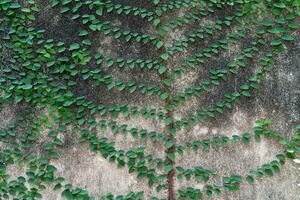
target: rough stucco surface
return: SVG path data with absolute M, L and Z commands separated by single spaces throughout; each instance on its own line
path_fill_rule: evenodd
M 289 46 L 287 51 L 277 58 L 276 63 L 258 91 L 251 98 L 243 99 L 241 105 L 237 105 L 216 119 L 181 132 L 176 137 L 179 144 L 198 138 L 207 138 L 220 133 L 230 136 L 234 134 L 241 134 L 245 132 L 251 132 L 256 119 L 269 118 L 273 121 L 272 128 L 284 133 L 286 137 L 290 138 L 294 127 L 300 119 L 300 35 L 298 35 L 294 44 Z M 126 168 L 119 169 L 99 155 L 90 152 L 88 145 L 77 142 L 76 136 L 70 134 L 62 136 L 65 146 L 61 151 L 62 157 L 52 162 L 58 169 L 57 174 L 65 177 L 67 182 L 79 187 L 85 188 L 92 195 L 96 197 L 108 192 L 116 194 L 125 194 L 130 191 L 145 191 L 146 196 L 157 195 L 165 198 L 167 193 L 161 192 L 157 194 L 154 188 L 148 188 L 146 181 L 137 179 L 135 173 L 129 175 Z M 202 152 L 196 155 L 192 152 L 185 152 L 183 158 L 177 158 L 177 164 L 189 168 L 199 165 L 216 170 L 220 176 L 235 174 L 245 174 L 249 169 L 253 169 L 273 159 L 281 150 L 279 145 L 269 140 L 264 140 L 259 143 L 252 143 L 248 145 L 233 146 L 225 149 L 212 150 L 208 153 Z M 295 200 L 300 199 L 300 166 L 289 160 L 284 166 L 280 174 L 265 178 L 254 185 L 242 185 L 241 190 L 237 192 L 226 192 L 219 196 L 212 197 L 211 199 L 226 200 Z M 136 105 L 163 109 L 163 104 L 158 98 L 139 95 L 130 95 L 116 91 L 109 92 L 83 80 L 78 80 L 78 86 L 73 92 L 78 95 L 82 95 L 95 102 L 109 105 L 125 102 Z M 68 43 L 78 40 L 77 34 L 81 26 L 69 20 L 67 16 L 61 16 L 57 10 L 49 8 L 49 1 L 40 1 L 41 10 L 37 20 L 37 27 L 45 29 L 48 37 Z M 115 57 L 120 55 L 124 57 L 149 58 L 157 56 L 152 48 L 146 45 L 142 46 L 133 42 L 129 44 L 124 42 L 119 42 L 101 34 L 94 34 L 94 50 Z M 207 77 L 208 70 L 213 67 L 221 67 L 239 53 L 241 49 L 247 46 L 246 41 L 252 37 L 250 36 L 231 48 L 218 59 L 210 61 L 207 65 L 192 71 L 175 81 L 174 91 L 182 91 L 186 88 Z M 191 112 L 200 105 L 209 105 L 222 97 L 226 92 L 233 91 L 239 86 L 242 81 L 252 73 L 254 67 L 241 72 L 242 76 L 232 77 L 220 88 L 216 88 L 212 93 L 207 96 L 192 99 L 186 104 L 176 110 L 176 116 L 181 116 Z M 149 141 L 138 142 L 129 136 L 113 136 L 110 132 L 104 135 L 116 141 L 116 147 L 128 150 L 133 147 L 141 145 L 146 146 L 146 152 L 152 153 L 156 157 L 165 157 L 162 144 L 153 144 Z M 134 79 L 144 83 L 157 83 L 158 77 L 152 73 L 138 69 L 131 70 L 125 69 L 121 71 L 116 69 L 111 72 L 117 78 L 124 80 Z M 115 23 L 127 28 L 149 33 L 153 32 L 152 27 L 136 19 L 113 17 Z M 0 128 L 5 127 L 9 122 L 14 120 L 20 108 L 13 105 L 5 105 L 0 114 Z M 137 118 L 135 119 L 126 119 L 127 123 L 138 128 L 154 129 L 161 132 L 164 128 L 163 124 L 153 121 Z M 168 43 L 180 38 L 192 27 L 185 29 L 172 30 L 172 34 L 164 39 Z M 60 192 L 48 189 L 42 193 L 45 200 L 61 199 Z M 12 177 L 24 174 L 23 170 L 17 166 L 9 166 L 8 172 Z M 176 188 L 186 187 L 190 185 L 201 189 L 203 185 L 197 184 L 193 179 L 189 184 L 184 181 L 175 183 Z M 175 12 L 171 12 L 169 18 L 182 14 L 183 10 Z M 215 177 L 214 181 L 220 184 L 220 177 Z M 185 52 L 180 55 L 184 57 L 191 52 Z M 175 65 L 179 57 L 172 59 Z M 120 116 L 120 120 L 124 121 L 124 117 Z M 147 6 L 147 1 L 142 6 Z M 203 21 L 204 24 L 210 21 Z

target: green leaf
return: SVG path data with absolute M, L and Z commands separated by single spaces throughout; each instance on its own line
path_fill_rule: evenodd
M 26 90 L 32 89 L 33 86 L 31 84 L 27 84 L 23 86 L 23 89 Z
M 162 74 L 166 72 L 167 68 L 164 66 L 160 66 L 158 70 L 159 74 Z
M 132 93 L 136 91 L 137 87 L 138 86 L 133 86 L 129 88 L 130 93 Z
M 161 58 L 166 61 L 167 60 L 169 56 L 168 53 L 165 53 L 161 55 Z
M 272 28 L 267 31 L 273 34 L 278 34 L 286 32 L 285 28 L 283 27 L 274 27 Z
M 157 30 L 158 34 L 162 37 L 166 34 L 166 30 L 165 30 L 162 28 L 161 28 Z
M 153 4 L 157 5 L 158 3 L 159 5 L 160 0 L 153 0 Z
M 85 123 L 85 119 L 82 118 L 82 119 L 77 120 L 78 125 L 83 125 Z
M 110 59 L 108 60 L 107 61 L 106 66 L 107 68 L 111 67 L 114 63 L 114 61 Z
M 172 124 L 173 120 L 173 118 L 172 117 L 168 117 L 164 120 L 166 125 L 168 125 Z
M 127 151 L 127 156 L 130 158 L 135 159 L 133 158 L 137 158 L 137 154 L 133 151 L 129 151 L 128 153 Z
M 60 154 L 56 152 L 51 152 L 49 155 L 50 158 L 56 159 L 60 158 Z
M 159 50 L 164 44 L 164 42 L 160 41 L 159 40 L 156 44 L 156 46 Z
M 177 135 L 176 134 L 176 129 L 174 128 L 170 128 L 168 131 L 169 134 L 173 136 Z
M 246 181 L 250 184 L 254 184 L 255 181 L 253 176 L 252 175 L 248 175 L 246 178 Z
M 23 96 L 15 96 L 15 100 L 17 104 L 23 100 Z
M 273 7 L 282 8 L 286 8 L 286 5 L 282 2 L 277 2 L 273 4 L 275 6 Z
M 169 96 L 169 94 L 167 93 L 163 93 L 159 96 L 164 100 L 166 100 Z
M 281 40 L 274 40 L 271 42 L 271 46 L 278 46 L 282 44 Z
M 250 140 L 250 136 L 251 137 L 249 133 L 244 133 L 242 136 L 242 142 L 245 144 L 249 144 Z
M 52 8 L 59 4 L 59 1 L 57 0 L 52 0 L 51 2 L 51 6 Z
M 295 38 L 291 35 L 285 35 L 281 37 L 283 40 L 288 41 L 293 41 L 294 39 Z
M 171 148 L 174 144 L 174 142 L 170 140 L 166 142 L 165 145 L 167 148 Z
M 171 86 L 172 82 L 173 81 L 169 78 L 163 80 L 164 84 L 168 85 L 166 86 Z
M 157 19 L 153 20 L 153 23 L 156 27 L 159 23 L 160 25 L 160 21 L 161 22 L 159 18 L 155 18 Z
M 166 165 L 165 167 L 165 171 L 168 172 L 170 172 L 173 168 L 173 166 L 171 165 Z
M 64 190 L 61 195 L 63 196 L 61 197 L 64 197 L 68 200 L 73 200 L 73 196 L 69 189 L 65 190 Z
M 69 50 L 72 51 L 80 48 L 79 44 L 75 43 L 74 43 L 71 45 L 70 46 Z
M 11 3 L 10 6 L 11 9 L 14 9 L 21 8 L 21 5 L 18 3 Z
M 171 153 L 167 153 L 167 157 L 172 161 L 175 161 L 175 153 L 173 152 L 169 152 Z
M 58 133 L 54 131 L 50 131 L 48 134 L 49 137 L 55 137 L 59 134 Z
M 300 0 L 294 0 L 293 6 L 300 6 Z
M 65 107 L 67 107 L 73 104 L 75 102 L 72 100 L 67 100 L 69 101 L 65 101 L 63 105 Z
M 243 85 L 239 87 L 243 90 L 248 90 L 250 87 L 247 85 Z
M 82 30 L 81 32 L 80 30 L 79 36 L 84 36 L 88 35 L 88 31 L 86 30 Z
M 250 97 L 251 95 L 249 91 L 242 91 L 242 95 L 247 96 L 245 97 Z
M 62 14 L 70 10 L 68 7 L 62 7 L 60 11 L 61 15 Z
M 125 38 L 126 41 L 129 42 L 131 40 L 132 36 L 131 34 L 128 34 Z
M 96 14 L 100 16 L 104 15 L 103 14 L 103 8 L 99 8 L 96 10 Z
M 299 28 L 299 27 L 298 23 L 294 22 L 290 23 L 288 25 L 289 28 L 295 30 Z M 300 11 L 300 10 L 299 9 L 299 11 Z M 300 13 L 299 14 L 300 16 Z

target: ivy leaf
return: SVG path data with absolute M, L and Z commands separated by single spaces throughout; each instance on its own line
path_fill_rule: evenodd
M 79 44 L 75 43 L 74 43 L 71 45 L 70 46 L 69 50 L 72 51 L 80 48 Z
M 173 118 L 172 117 L 168 117 L 164 120 L 166 125 L 170 125 L 173 121 Z
M 153 4 L 157 5 L 158 3 L 159 5 L 160 0 L 153 0 Z
M 53 190 L 58 190 L 63 186 L 59 183 L 57 184 L 53 187 Z
M 136 91 L 137 87 L 138 86 L 133 86 L 129 88 L 129 92 L 132 93 Z
M 62 7 L 60 11 L 61 15 L 62 14 L 70 10 L 68 7 Z
M 285 35 L 281 37 L 283 40 L 288 41 L 293 41 L 294 39 L 295 38 L 291 35 Z
M 158 34 L 163 37 L 166 33 L 166 32 L 167 31 L 162 28 L 161 28 L 157 30 Z
M 169 94 L 168 93 L 164 93 L 159 96 L 164 100 L 166 100 L 169 96 Z
M 169 78 L 163 80 L 164 84 L 168 85 L 166 86 L 171 86 L 172 82 L 173 81 Z
M 127 154 L 128 157 L 133 159 L 136 158 L 137 158 L 137 154 L 133 151 L 129 151 Z
M 52 0 L 51 2 L 51 6 L 52 8 L 59 4 L 59 1 L 57 0 Z
M 159 40 L 156 44 L 156 46 L 159 50 L 164 44 L 164 42 L 160 41 Z
M 249 88 L 249 86 L 247 85 L 243 85 L 239 87 L 243 90 L 248 90 Z
M 245 97 L 250 97 L 251 95 L 249 91 L 242 91 L 242 95 L 247 96 Z
M 33 86 L 31 84 L 27 84 L 23 86 L 23 88 L 24 90 L 28 90 L 32 88 Z
M 80 30 L 79 36 L 84 36 L 88 35 L 88 31 L 86 30 L 82 30 L 81 32 Z
M 176 129 L 174 128 L 170 128 L 168 132 L 170 135 L 175 136 L 176 134 Z
M 60 158 L 60 154 L 56 152 L 51 152 L 49 155 L 50 158 L 56 159 Z
M 153 23 L 156 27 L 159 23 L 160 25 L 160 21 L 161 22 L 159 18 L 155 18 L 157 19 L 153 20 Z
M 82 119 L 77 120 L 78 125 L 83 125 L 85 123 L 85 119 L 82 118 Z
M 248 133 L 244 133 L 242 136 L 242 142 L 245 144 L 249 144 L 250 140 L 250 134 Z
M 68 107 L 74 103 L 74 101 L 70 100 L 66 101 L 65 101 L 63 105 L 64 107 Z
M 271 46 L 278 46 L 282 44 L 281 40 L 274 40 L 271 42 Z
M 248 175 L 246 178 L 246 181 L 250 184 L 254 184 L 255 181 L 252 175 Z
M 50 131 L 48 134 L 49 137 L 56 137 L 58 133 L 54 131 Z
M 131 35 L 127 35 L 125 38 L 125 39 L 128 43 L 131 39 L 133 37 Z
M 67 189 L 63 191 L 61 195 L 63 196 L 61 197 L 64 197 L 68 200 L 73 200 L 73 196 L 69 189 Z
M 103 14 L 103 8 L 99 8 L 96 10 L 96 14 L 100 16 L 104 15 Z
M 23 96 L 21 96 L 17 95 L 16 97 L 15 95 L 15 99 L 17 104 L 23 100 Z
M 162 74 L 166 72 L 167 68 L 164 66 L 160 66 L 158 70 L 159 74 Z
M 169 152 L 171 153 L 167 153 L 167 157 L 172 161 L 175 161 L 175 153 L 173 152 Z
M 114 61 L 110 59 L 109 59 L 106 64 L 107 69 L 108 68 L 111 67 L 114 63 Z
M 174 142 L 170 140 L 166 142 L 165 145 L 167 148 L 171 148 L 174 144 Z
M 166 61 L 167 60 L 169 56 L 168 53 L 165 53 L 161 55 L 161 58 Z
M 286 5 L 282 2 L 277 2 L 273 4 L 275 6 L 273 7 L 282 8 L 286 8 Z
M 14 9 L 21 8 L 21 5 L 18 3 L 11 3 L 10 6 L 11 9 Z
M 268 32 L 272 33 L 273 34 L 277 34 L 286 32 L 285 28 L 283 27 L 273 27 L 273 28 L 268 30 Z

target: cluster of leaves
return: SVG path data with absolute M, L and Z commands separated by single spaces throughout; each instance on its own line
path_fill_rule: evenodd
M 174 173 L 179 180 L 186 179 L 205 183 L 204 191 L 190 187 L 177 190 L 179 199 L 199 199 L 204 195 L 220 194 L 222 190 L 238 191 L 242 180 L 254 185 L 256 179 L 261 179 L 264 175 L 271 176 L 279 171 L 286 158 L 295 159 L 299 149 L 299 128 L 295 133 L 292 140 L 287 140 L 279 133 L 268 129 L 270 122 L 266 120 L 258 121 L 253 136 L 248 133 L 231 137 L 217 136 L 209 139 L 197 140 L 182 144 L 177 144 L 174 138 L 179 130 L 189 128 L 194 125 L 216 117 L 242 99 L 251 97 L 261 81 L 265 80 L 265 74 L 270 71 L 276 57 L 286 44 L 294 40 L 292 32 L 298 29 L 297 18 L 299 14 L 299 1 L 197 0 L 185 0 L 167 1 L 153 0 L 154 10 L 116 3 L 110 0 L 52 0 L 51 9 L 76 21 L 82 22 L 78 36 L 80 41 L 69 43 L 46 38 L 45 30 L 34 29 L 35 19 L 39 12 L 38 4 L 33 0 L 22 2 L 15 0 L 1 0 L 0 5 L 0 38 L 0 58 L 3 63 L 0 74 L 1 104 L 15 104 L 25 108 L 23 113 L 17 116 L 16 122 L 11 122 L 0 131 L 0 141 L 5 144 L 5 148 L 0 150 L 0 199 L 35 199 L 42 198 L 41 192 L 50 184 L 54 185 L 54 190 L 60 190 L 63 197 L 67 199 L 93 199 L 84 188 L 75 188 L 62 177 L 56 177 L 56 167 L 50 164 L 51 160 L 61 158 L 60 152 L 65 142 L 60 137 L 70 132 L 80 135 L 79 142 L 88 143 L 91 151 L 96 152 L 119 167 L 127 167 L 129 173 L 135 173 L 139 179 L 145 179 L 159 191 L 169 188 L 167 178 Z M 198 166 L 190 170 L 175 164 L 176 158 L 192 148 L 196 153 L 200 152 L 200 145 L 206 151 L 241 143 L 248 145 L 253 137 L 258 143 L 262 136 L 273 139 L 284 146 L 284 152 L 276 156 L 274 160 L 248 172 L 246 175 L 235 175 L 224 177 L 222 185 L 210 184 L 211 176 L 218 176 L 217 171 Z M 90 101 L 84 96 L 79 96 L 73 92 L 77 85 L 78 78 L 94 83 L 96 87 L 125 94 L 134 93 L 159 96 L 166 105 L 164 111 L 154 108 L 139 107 L 126 104 L 108 106 Z M 236 91 L 225 94 L 223 99 L 205 108 L 198 108 L 195 112 L 176 120 L 172 113 L 179 104 L 185 103 L 192 97 L 199 97 L 205 92 L 210 92 L 217 86 L 228 80 L 228 76 L 235 76 L 244 69 L 253 65 L 255 60 L 259 60 L 255 73 Z M 237 45 L 239 40 L 253 29 L 256 30 L 253 42 L 224 67 L 211 69 L 208 78 L 182 92 L 173 93 L 171 89 L 175 80 L 189 70 L 204 66 L 208 61 L 223 53 L 232 45 Z M 130 43 L 152 44 L 159 53 L 158 58 L 145 59 L 141 58 L 135 59 L 102 55 L 93 51 L 93 36 L 97 33 Z M 114 134 L 129 134 L 138 141 L 150 139 L 153 144 L 162 144 L 166 150 L 166 158 L 161 158 L 146 154 L 143 145 L 126 151 L 116 148 L 114 142 L 101 134 L 108 131 Z M 121 71 L 125 66 L 132 70 L 137 67 L 141 70 L 155 70 L 161 79 L 162 84 L 145 84 L 133 79 L 128 81 L 117 80 L 108 69 L 117 67 Z M 113 20 L 108 20 L 115 15 L 121 17 L 136 17 L 155 26 L 155 35 L 124 29 L 114 24 Z M 146 120 L 162 121 L 167 128 L 163 132 L 132 127 L 125 123 L 117 121 L 119 116 L 130 118 L 141 117 Z M 210 17 L 214 20 L 213 24 L 204 24 L 193 29 L 171 46 L 167 46 L 164 42 L 168 32 L 176 28 L 184 28 L 188 25 L 198 24 L 202 17 Z M 192 55 L 183 59 L 171 69 L 172 59 L 183 52 L 192 45 L 198 44 L 218 35 L 221 31 L 226 33 L 224 38 L 218 39 L 201 51 L 197 49 Z M 105 194 L 101 199 L 134 200 L 143 199 L 143 192 L 131 193 L 124 195 Z M 6 171 L 7 165 L 19 164 L 26 169 L 25 175 L 11 179 Z M 165 14 L 172 10 L 186 10 L 183 15 L 174 19 L 164 19 Z M 219 18 L 213 17 L 219 10 L 234 10 L 230 15 Z M 47 140 L 40 143 L 42 131 L 47 131 Z M 266 47 L 270 49 L 261 54 L 259 50 Z M 41 155 L 35 153 L 36 149 L 42 150 Z M 263 20 L 256 20 L 258 12 Z M 47 110 L 50 114 L 39 114 Z M 155 196 L 151 200 L 159 200 Z
M 254 134 L 245 133 L 241 136 L 237 135 L 233 135 L 231 140 L 231 145 L 237 144 L 240 139 L 244 145 L 248 145 L 252 139 L 260 143 L 262 135 L 266 139 L 271 139 L 276 141 L 282 145 L 284 149 L 284 151 L 276 156 L 276 158 L 268 163 L 262 165 L 255 170 L 251 170 L 245 175 L 234 175 L 227 177 L 223 177 L 223 185 L 213 185 L 205 184 L 205 191 L 206 195 L 210 196 L 214 193 L 218 195 L 221 191 L 222 186 L 225 191 L 238 191 L 240 188 L 240 184 L 244 181 L 249 184 L 255 184 L 255 180 L 261 180 L 265 176 L 272 176 L 277 173 L 280 173 L 281 166 L 285 163 L 285 158 L 296 158 L 296 156 L 300 151 L 299 146 L 295 145 L 295 140 L 291 141 L 286 140 L 280 132 L 270 130 L 269 127 L 271 123 L 271 120 L 263 120 L 258 120 L 254 129 Z M 207 169 L 206 171 L 203 167 L 199 166 L 195 168 L 195 171 L 188 169 L 186 170 L 181 167 L 176 168 L 182 173 L 177 177 L 182 180 L 182 174 L 189 180 L 193 174 L 196 181 L 200 182 L 208 182 L 209 176 L 217 176 L 219 175 Z M 182 195 L 200 195 L 203 193 L 199 189 L 193 188 L 188 188 L 185 192 L 181 191 Z M 228 136 L 223 136 L 221 137 L 215 137 L 214 139 L 218 138 L 219 139 L 224 138 L 223 141 L 227 141 L 224 146 L 213 147 L 216 148 L 228 148 Z M 197 151 L 200 141 L 195 141 L 194 151 Z M 294 135 L 296 135 L 299 131 L 298 127 Z M 203 175 L 207 174 L 205 175 L 206 179 L 203 179 Z M 203 142 L 207 141 L 210 142 L 206 138 Z M 199 174 L 199 169 L 200 171 L 200 177 Z

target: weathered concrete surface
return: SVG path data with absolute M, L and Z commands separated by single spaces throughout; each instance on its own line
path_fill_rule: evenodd
M 221 133 L 228 135 L 251 132 L 256 119 L 269 118 L 273 121 L 272 129 L 282 131 L 289 139 L 294 127 L 300 120 L 300 37 L 299 33 L 294 44 L 289 46 L 287 51 L 277 59 L 276 63 L 256 94 L 250 98 L 243 99 L 241 105 L 236 105 L 231 111 L 227 111 L 221 116 L 202 125 L 198 125 L 180 133 L 177 137 L 177 143 L 183 143 L 198 138 L 210 137 L 216 134 Z M 145 180 L 138 181 L 135 174 L 128 174 L 126 169 L 120 169 L 98 155 L 90 152 L 87 145 L 78 143 L 76 139 L 70 135 L 62 137 L 66 147 L 60 150 L 63 157 L 53 162 L 58 169 L 57 174 L 66 178 L 66 182 L 70 182 L 76 187 L 85 188 L 92 196 L 99 196 L 107 192 L 111 192 L 115 194 L 125 194 L 130 191 L 145 191 L 146 196 L 157 195 L 161 197 L 166 197 L 166 193 L 162 192 L 157 194 L 153 188 L 149 189 Z M 250 169 L 255 168 L 274 158 L 281 150 L 280 146 L 273 142 L 263 140 L 261 143 L 252 143 L 248 145 L 235 146 L 206 153 L 201 153 L 196 155 L 192 152 L 186 152 L 182 158 L 178 158 L 177 164 L 189 168 L 200 165 L 217 170 L 220 176 L 235 174 L 244 174 Z M 285 164 L 281 173 L 264 179 L 253 186 L 243 184 L 239 192 L 228 192 L 211 199 L 226 200 L 293 200 L 300 199 L 300 166 L 290 161 Z M 95 86 L 90 82 L 79 80 L 79 84 L 74 93 L 80 96 L 85 96 L 90 100 L 96 103 L 104 103 L 108 105 L 127 102 L 131 105 L 135 105 L 163 109 L 163 104 L 158 97 L 149 97 L 139 94 L 130 95 L 114 91 L 110 92 Z M 68 43 L 79 40 L 77 34 L 80 30 L 81 25 L 68 19 L 68 16 L 61 16 L 57 9 L 49 9 L 49 1 L 40 1 L 41 8 L 36 27 L 46 29 L 47 37 Z M 97 33 L 94 37 L 94 49 L 106 55 L 139 58 L 150 58 L 158 56 L 153 48 L 148 45 L 142 45 L 134 43 L 119 42 Z M 208 70 L 214 67 L 220 67 L 229 61 L 245 47 L 249 38 L 245 38 L 238 45 L 233 46 L 218 59 L 213 59 L 207 64 L 187 74 L 175 81 L 174 91 L 181 91 L 207 77 Z M 234 91 L 247 76 L 253 73 L 253 65 L 251 69 L 242 71 L 238 77 L 230 77 L 228 81 L 210 95 L 199 98 L 194 98 L 184 105 L 176 110 L 176 116 L 181 116 L 192 111 L 200 105 L 208 105 L 220 99 L 226 92 Z M 116 141 L 117 148 L 128 150 L 135 146 L 145 146 L 147 152 L 159 157 L 164 158 L 163 146 L 159 144 L 153 144 L 149 142 L 138 142 L 129 136 L 115 136 L 105 131 L 104 136 Z M 155 73 L 137 69 L 120 71 L 112 68 L 112 72 L 116 78 L 127 80 L 133 79 L 145 83 L 157 83 L 158 77 Z M 125 28 L 143 32 L 154 33 L 149 23 L 139 20 L 126 17 L 122 18 L 112 15 L 115 23 Z M 127 123 L 140 128 L 145 128 L 160 131 L 164 128 L 162 124 L 154 121 L 146 121 L 138 119 L 126 119 Z M 17 111 L 10 105 L 5 105 L 0 114 L 0 128 L 5 127 L 9 121 L 14 120 Z M 185 30 L 172 30 L 171 37 L 166 37 L 166 43 L 171 43 L 170 38 L 177 40 L 193 27 L 189 27 Z M 61 199 L 59 192 L 46 189 L 43 199 L 52 200 Z M 175 185 L 176 188 L 191 186 L 201 188 L 204 186 L 193 181 L 189 183 L 177 181 Z M 177 56 L 173 59 L 174 65 L 180 57 L 186 57 L 201 45 L 198 45 Z M 11 166 L 8 171 L 13 177 L 25 173 L 16 166 Z M 181 14 L 184 11 L 172 12 L 170 18 Z M 220 184 L 220 177 L 215 177 L 214 181 Z M 124 121 L 124 118 L 117 119 Z M 214 39 L 210 39 L 207 44 Z M 146 3 L 140 6 L 146 6 Z
M 241 105 L 234 106 L 232 110 L 224 113 L 221 117 L 199 126 L 192 127 L 189 131 L 185 131 L 177 136 L 179 143 L 183 143 L 201 138 L 208 138 L 220 134 L 224 134 L 228 136 L 236 134 L 249 133 L 253 132 L 253 127 L 257 119 L 269 118 L 273 121 L 272 128 L 281 132 L 289 139 L 296 124 L 299 123 L 300 115 L 300 97 L 299 93 L 300 85 L 300 61 L 299 57 L 300 47 L 300 41 L 298 35 L 295 44 L 287 48 L 290 48 L 276 59 L 276 63 L 272 67 L 272 72 L 267 75 L 267 80 L 263 82 L 258 92 L 252 97 L 246 100 L 242 100 Z M 241 174 L 245 175 L 251 169 L 255 169 L 265 163 L 274 159 L 276 154 L 282 152 L 280 146 L 276 143 L 268 141 L 263 141 L 259 143 L 254 142 L 249 145 L 244 145 L 232 147 L 225 149 L 213 150 L 208 153 L 202 152 L 196 155 L 192 151 L 186 154 L 179 160 L 178 164 L 188 168 L 193 169 L 193 167 L 201 165 L 209 169 L 215 169 L 219 175 L 214 178 L 214 183 L 221 183 L 221 177 L 236 174 Z M 267 199 L 282 200 L 292 200 L 300 198 L 300 165 L 290 161 L 283 168 L 281 173 L 258 182 L 253 186 L 247 185 L 242 185 L 240 192 L 227 192 L 218 197 L 214 197 L 211 199 L 230 199 L 263 200 Z M 241 81 L 238 77 L 232 80 L 231 85 L 225 85 L 214 93 L 214 98 L 208 97 L 200 99 L 192 98 L 193 103 L 179 109 L 178 113 L 189 112 L 198 106 L 203 104 L 208 105 L 214 102 L 225 93 L 229 91 L 233 91 L 239 86 Z M 178 188 L 186 186 L 186 180 L 177 184 Z M 197 184 L 195 181 L 191 186 L 196 186 L 200 189 L 204 188 L 202 184 Z M 200 77 L 205 72 L 199 70 Z M 219 63 L 214 64 L 219 66 Z

